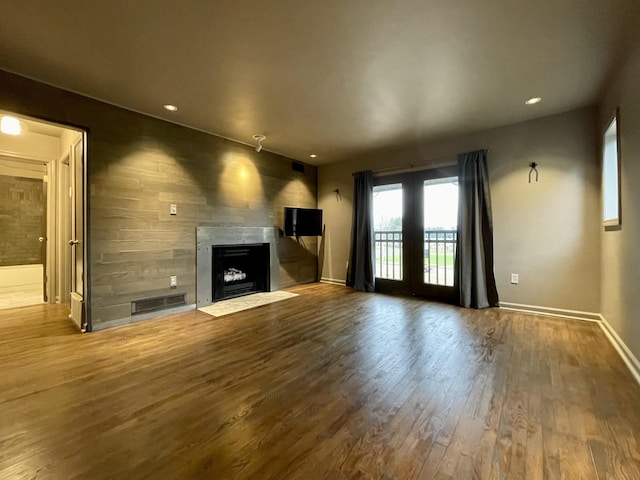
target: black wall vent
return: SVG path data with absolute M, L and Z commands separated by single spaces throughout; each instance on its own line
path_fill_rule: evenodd
M 304 173 L 305 171 L 305 165 L 301 163 L 296 162 L 292 162 L 292 170 L 297 172 Z
M 151 312 L 175 307 L 177 306 L 186 305 L 186 293 L 172 295 L 138 300 L 131 302 L 131 311 L 132 315 Z

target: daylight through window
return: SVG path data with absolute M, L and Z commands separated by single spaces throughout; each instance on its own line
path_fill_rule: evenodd
M 617 135 L 617 122 L 615 117 L 604 134 L 603 165 L 602 173 L 603 177 L 603 221 L 605 226 L 612 226 L 620 224 L 620 203 L 619 180 L 619 157 Z

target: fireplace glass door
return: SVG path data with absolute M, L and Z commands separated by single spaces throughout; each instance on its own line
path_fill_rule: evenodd
M 263 244 L 213 246 L 212 264 L 212 274 L 213 302 L 256 292 L 270 291 L 270 271 L 269 244 Z

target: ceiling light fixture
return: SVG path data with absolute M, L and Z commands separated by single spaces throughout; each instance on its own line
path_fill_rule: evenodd
M 310 154 L 310 158 L 315 158 L 318 156 L 315 154 Z
M 174 105 L 170 104 L 166 104 L 162 106 L 165 108 L 163 109 L 165 109 L 172 112 L 175 112 L 179 109 Z
M 525 101 L 525 104 L 528 105 L 533 105 L 538 103 L 542 100 L 541 97 L 534 97 Z
M 258 142 L 255 148 L 256 152 L 260 152 L 262 148 L 262 143 L 260 143 L 266 139 L 266 136 L 261 134 L 256 134 L 251 137 Z
M 10 135 L 20 135 L 22 130 L 21 123 L 17 118 L 10 116 L 3 116 L 0 122 L 0 131 L 5 134 Z

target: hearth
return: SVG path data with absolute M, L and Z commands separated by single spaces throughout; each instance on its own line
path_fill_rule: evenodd
M 268 242 L 258 244 L 228 245 L 212 245 L 212 297 L 214 302 L 251 293 L 270 291 L 270 259 Z

